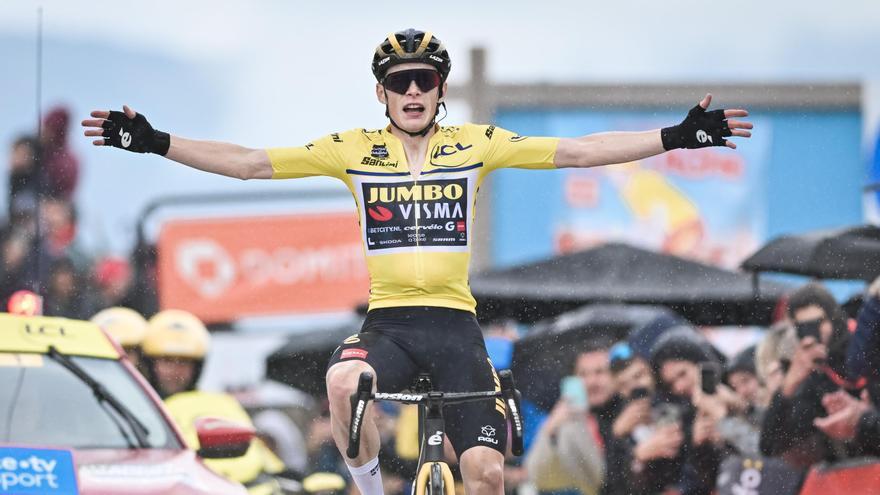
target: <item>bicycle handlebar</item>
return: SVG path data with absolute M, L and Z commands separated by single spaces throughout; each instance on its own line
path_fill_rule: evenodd
M 346 453 L 349 458 L 358 457 L 361 429 L 367 404 L 370 400 L 385 401 L 393 401 L 408 404 L 419 404 L 432 400 L 438 401 L 442 404 L 448 404 L 499 398 L 503 400 L 510 416 L 511 430 L 511 445 L 513 454 L 519 456 L 523 454 L 523 423 L 520 412 L 520 406 L 521 394 L 515 387 L 512 374 L 508 369 L 498 373 L 501 386 L 501 391 L 468 392 L 386 393 L 372 393 L 373 375 L 367 371 L 360 374 L 357 390 L 350 396 L 351 406 L 351 414 L 349 430 L 349 441 Z

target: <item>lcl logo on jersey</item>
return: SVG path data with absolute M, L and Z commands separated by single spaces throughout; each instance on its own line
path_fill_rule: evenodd
M 460 143 L 455 143 L 455 145 L 436 145 L 432 151 L 431 156 L 431 164 L 435 166 L 444 167 L 455 167 L 466 163 L 469 158 L 469 154 L 464 154 L 456 158 L 451 162 L 444 159 L 461 151 L 466 151 L 474 146 L 470 144 L 464 146 Z M 445 163 L 437 163 L 438 159 Z
M 460 143 L 456 143 L 454 146 L 450 145 L 441 145 L 436 147 L 432 156 L 436 159 L 443 156 L 447 156 L 452 155 L 460 151 L 464 151 L 473 147 L 470 145 L 464 146 Z

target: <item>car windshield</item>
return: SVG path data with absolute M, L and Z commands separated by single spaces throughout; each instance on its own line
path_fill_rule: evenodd
M 57 446 L 76 448 L 132 448 L 138 445 L 131 424 L 106 402 L 99 401 L 88 385 L 70 371 L 46 356 L 31 354 L 0 354 L 0 429 L 0 443 Z M 127 406 L 148 431 L 147 442 L 151 448 L 180 448 L 180 444 L 156 406 L 126 369 L 116 360 L 79 357 L 71 357 L 73 361 L 98 381 L 121 402 Z

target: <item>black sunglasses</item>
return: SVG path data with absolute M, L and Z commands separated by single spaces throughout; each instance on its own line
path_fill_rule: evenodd
M 398 94 L 405 94 L 409 88 L 411 83 L 415 82 L 418 88 L 423 92 L 427 92 L 432 90 L 440 85 L 441 81 L 439 72 L 431 69 L 413 69 L 411 70 L 405 70 L 389 74 L 383 79 L 382 84 L 386 89 Z

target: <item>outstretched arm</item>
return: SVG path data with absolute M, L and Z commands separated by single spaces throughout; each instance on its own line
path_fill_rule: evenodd
M 609 132 L 592 134 L 578 138 L 564 138 L 559 141 L 554 161 L 555 167 L 590 167 L 635 161 L 678 148 L 696 148 L 712 146 L 726 146 L 732 149 L 736 149 L 736 144 L 724 138 L 731 136 L 750 137 L 753 126 L 750 122 L 728 119 L 732 117 L 747 117 L 748 111 L 740 109 L 706 111 L 711 103 L 711 95 L 707 94 L 701 102 L 690 111 L 684 121 L 679 125 L 667 128 L 640 132 Z
M 267 152 L 262 149 L 252 149 L 229 143 L 186 139 L 155 130 L 143 116 L 135 112 L 127 106 L 123 106 L 123 112 L 95 111 L 90 112 L 93 118 L 82 121 L 86 136 L 97 137 L 92 143 L 97 146 L 111 146 L 135 152 L 159 154 L 169 159 L 203 171 L 240 179 L 249 179 L 256 178 L 267 179 L 272 177 L 273 171 Z

